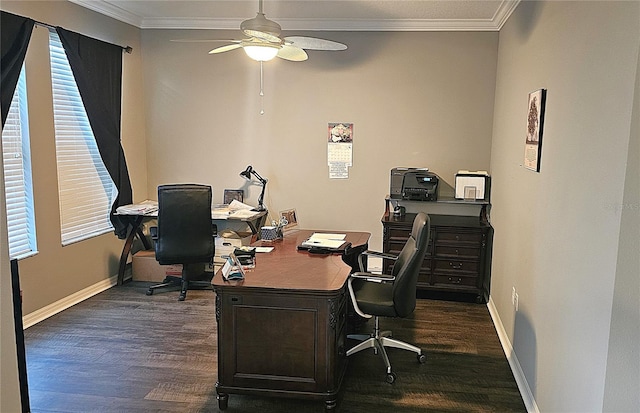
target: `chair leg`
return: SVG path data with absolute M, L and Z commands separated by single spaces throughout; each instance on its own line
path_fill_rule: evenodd
M 391 338 L 391 331 L 380 332 L 378 317 L 374 317 L 375 322 L 374 331 L 371 335 L 348 335 L 349 338 L 362 341 L 347 351 L 347 356 L 354 354 L 369 348 L 374 348 L 374 354 L 380 353 L 385 364 L 387 377 L 387 382 L 391 383 L 395 382 L 396 376 L 392 369 L 385 347 L 395 348 L 412 351 L 417 354 L 419 363 L 425 363 L 426 356 L 422 354 L 422 350 L 418 347 L 408 343 L 395 339 Z
M 385 337 L 381 337 L 380 340 L 385 347 L 390 347 L 407 350 L 411 351 L 420 355 L 422 354 L 422 350 L 418 347 L 402 341 L 391 338 Z
M 347 351 L 347 356 L 349 356 L 356 353 L 369 348 L 376 348 L 376 338 L 374 337 L 370 337 L 359 343 Z M 348 338 L 355 338 L 352 336 L 348 336 Z
M 182 280 L 181 291 L 178 300 L 180 301 L 184 301 L 186 297 L 187 292 L 189 285 L 189 281 L 188 281 L 183 278 Z
M 173 276 L 167 276 L 161 284 L 150 286 L 145 295 L 152 295 L 156 289 L 169 287 L 181 289 L 178 300 L 183 301 L 186 299 L 187 289 L 204 289 L 213 290 L 213 287 L 211 283 L 211 278 L 204 271 L 201 275 L 199 272 L 204 268 L 204 264 L 187 264 L 183 266 L 183 272 L 181 277 Z M 192 275 L 196 275 L 193 278 Z
M 181 278 L 176 277 L 172 276 L 168 276 L 163 280 L 164 281 L 160 284 L 153 285 L 149 287 L 146 293 L 146 295 L 152 295 L 155 289 L 165 288 L 172 287 L 170 288 L 179 287 L 181 284 Z

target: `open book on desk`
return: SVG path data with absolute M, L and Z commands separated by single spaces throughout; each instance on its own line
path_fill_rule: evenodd
M 313 233 L 311 237 L 301 243 L 298 247 L 298 249 L 308 250 L 315 249 L 320 249 L 330 251 L 339 251 L 341 247 L 345 244 L 345 240 L 346 234 L 326 233 Z

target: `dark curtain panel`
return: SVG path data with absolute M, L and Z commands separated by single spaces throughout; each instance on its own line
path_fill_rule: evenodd
M 1 12 L 0 21 L 1 81 L 0 85 L 2 126 L 4 127 L 10 106 L 24 60 L 34 24 L 34 20 L 2 11 Z
M 14 258 L 11 262 L 11 273 L 15 330 L 18 365 L 18 371 L 21 400 L 22 413 L 26 413 L 30 412 L 30 401 L 29 396 L 25 346 L 24 337 L 24 333 L 22 305 L 22 295 L 20 286 L 18 266 L 18 260 Z
M 122 47 L 91 38 L 57 27 L 56 30 L 60 38 L 71 67 L 93 131 L 101 157 L 119 191 L 119 195 L 112 207 L 111 220 L 114 226 L 116 235 L 120 238 L 126 238 L 130 220 L 113 214 L 118 206 L 125 205 L 132 203 L 132 190 L 124 153 L 120 140 L 122 68 Z

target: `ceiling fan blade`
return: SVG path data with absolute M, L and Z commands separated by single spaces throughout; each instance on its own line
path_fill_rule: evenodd
M 229 44 L 231 45 L 227 45 L 216 48 L 210 51 L 209 50 L 209 54 L 215 54 L 230 51 L 242 47 L 241 44 Z
M 277 56 L 280 58 L 291 61 L 304 61 L 308 59 L 307 53 L 301 48 L 294 46 L 285 44 L 278 52 Z
M 236 43 L 240 43 L 241 41 L 242 40 L 228 39 L 173 39 L 169 40 L 172 42 L 189 43 L 206 43 L 217 42 Z
M 334 51 L 343 50 L 347 49 L 347 46 L 341 43 L 323 39 L 309 37 L 297 36 L 284 37 L 285 44 L 290 44 L 298 47 L 303 49 L 318 50 L 323 50 Z

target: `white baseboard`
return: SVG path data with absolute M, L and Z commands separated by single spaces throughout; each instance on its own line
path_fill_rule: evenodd
M 117 284 L 117 275 L 115 275 L 77 292 L 40 309 L 23 316 L 23 328 L 26 329 L 64 310 L 89 298 L 114 286 Z
M 540 413 L 534 397 L 516 355 L 513 350 L 512 344 L 509 339 L 498 313 L 492 298 L 490 296 L 487 306 L 506 356 L 512 371 L 526 408 L 528 413 Z

